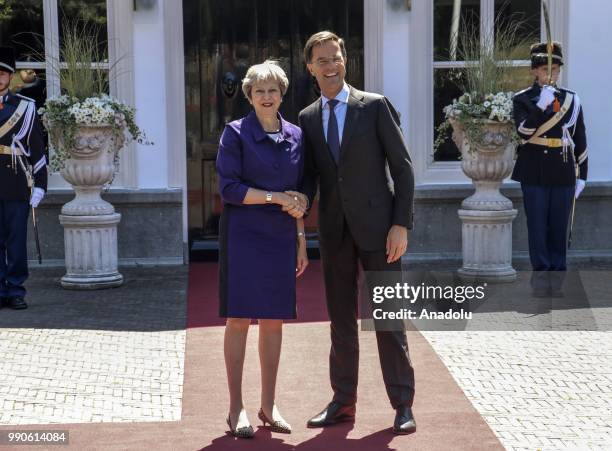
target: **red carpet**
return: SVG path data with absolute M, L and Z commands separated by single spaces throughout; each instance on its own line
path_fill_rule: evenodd
M 417 433 L 407 436 L 394 436 L 390 430 L 394 415 L 387 399 L 379 365 L 374 332 L 362 332 L 360 339 L 360 379 L 356 422 L 319 430 L 305 429 L 305 421 L 328 403 L 332 396 L 328 374 L 329 330 L 320 262 L 313 261 L 299 282 L 297 297 L 298 319 L 287 323 L 284 329 L 284 338 L 277 392 L 277 404 L 294 429 L 291 435 L 272 434 L 260 427 L 254 441 L 240 441 L 218 433 L 228 429 L 223 423 L 228 405 L 222 350 L 223 328 L 211 327 L 203 334 L 211 352 L 206 352 L 209 368 L 196 364 L 197 356 L 188 358 L 186 365 L 186 381 L 192 377 L 201 381 L 198 392 L 202 402 L 213 406 L 214 413 L 208 412 L 202 415 L 218 428 L 206 450 L 240 449 L 273 450 L 330 450 L 346 446 L 356 450 L 393 450 L 416 449 L 438 450 L 459 449 L 503 449 L 488 426 L 470 403 L 425 339 L 416 331 L 409 332 L 410 355 L 415 368 L 417 389 L 414 408 L 418 426 Z M 191 266 L 189 297 L 189 327 L 215 326 L 224 323 L 217 318 L 216 286 L 216 268 L 214 264 L 197 264 Z M 243 382 L 245 404 L 251 421 L 257 424 L 256 413 L 258 407 L 260 379 L 256 343 L 257 326 L 253 326 L 249 337 Z M 190 368 L 201 376 L 190 374 Z M 188 337 L 196 335 L 190 329 Z
M 228 435 L 225 423 L 228 401 L 222 345 L 224 327 L 217 314 L 216 264 L 195 264 L 190 267 L 185 373 L 181 421 L 162 423 L 114 423 L 53 425 L 53 429 L 68 429 L 70 433 L 70 449 L 131 450 L 264 450 L 269 451 L 350 449 L 360 451 L 398 450 L 495 450 L 503 448 L 481 416 L 477 413 L 425 339 L 417 332 L 409 332 L 410 355 L 415 368 L 417 389 L 414 407 L 418 428 L 416 433 L 408 436 L 394 436 L 390 430 L 394 414 L 386 397 L 378 360 L 374 333 L 361 332 L 360 380 L 356 420 L 354 424 L 345 424 L 323 429 L 306 429 L 306 419 L 321 409 L 331 398 L 328 375 L 329 332 L 319 263 L 314 261 L 299 284 L 298 303 L 299 319 L 285 326 L 283 348 L 277 388 L 277 404 L 285 417 L 293 426 L 292 435 L 272 434 L 259 426 L 256 416 L 259 405 L 259 365 L 257 353 L 257 327 L 253 326 L 249 336 L 243 383 L 245 404 L 250 418 L 256 428 L 255 438 L 251 440 L 237 440 Z M 52 429 L 44 426 L 20 427 L 19 429 Z

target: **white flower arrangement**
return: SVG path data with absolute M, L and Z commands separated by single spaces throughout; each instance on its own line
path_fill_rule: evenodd
M 480 140 L 483 130 L 483 124 L 489 121 L 493 121 L 501 123 L 512 123 L 513 119 L 513 92 L 500 91 L 496 93 L 490 93 L 480 97 L 477 93 L 465 93 L 457 99 L 454 99 L 452 104 L 446 106 L 443 110 L 446 119 L 437 129 L 438 135 L 434 144 L 434 149 L 437 150 L 444 142 L 447 138 L 447 134 L 451 128 L 451 120 L 460 123 L 463 128 L 472 140 Z M 512 139 L 517 141 L 518 135 L 512 126 Z
M 463 94 L 459 99 L 454 99 L 452 104 L 446 106 L 443 110 L 447 119 L 468 120 L 487 119 L 500 122 L 511 122 L 513 106 L 512 100 L 514 92 L 499 92 L 494 94 L 487 94 L 480 102 L 477 95 L 467 93 Z
M 118 150 L 133 140 L 143 144 L 153 144 L 147 140 L 143 131 L 135 123 L 135 111 L 132 107 L 106 94 L 101 95 L 89 97 L 82 100 L 66 95 L 62 95 L 48 99 L 43 107 L 38 111 L 42 114 L 43 122 L 49 133 L 50 141 L 55 152 L 51 161 L 51 168 L 56 171 L 63 168 L 65 160 L 70 157 L 69 153 L 74 144 L 75 134 L 80 126 L 110 126 L 115 134 Z

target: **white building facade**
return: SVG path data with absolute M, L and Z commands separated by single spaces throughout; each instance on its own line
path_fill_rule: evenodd
M 202 58 L 193 70 L 193 35 L 201 42 L 196 46 L 226 58 L 222 40 L 229 24 L 214 24 L 221 38 L 207 38 L 206 25 L 215 21 L 203 4 L 209 0 L 106 0 L 109 60 L 111 94 L 133 103 L 137 111 L 137 121 L 154 143 L 153 147 L 135 144 L 122 151 L 120 172 L 105 196 L 124 215 L 119 230 L 119 255 L 121 263 L 186 263 L 196 240 L 214 249 L 214 232 L 201 240 L 196 232 L 199 210 L 210 212 L 219 207 L 205 206 L 207 192 L 197 184 L 214 183 L 214 176 L 206 172 L 212 157 L 193 164 L 191 121 L 196 103 L 200 105 L 199 123 L 221 130 L 229 115 L 219 112 L 219 92 L 206 92 L 206 82 L 199 83 L 197 102 L 192 104 L 194 77 L 207 71 Z M 434 156 L 433 145 L 440 100 L 453 92 L 437 93 L 443 72 L 461 66 L 459 62 L 440 54 L 440 41 L 448 32 L 450 11 L 474 10 L 481 30 L 494 26 L 494 19 L 504 6 L 515 13 L 539 11 L 539 2 L 486 0 L 343 0 L 330 7 L 346 11 L 342 24 L 361 16 L 362 47 L 355 59 L 364 89 L 385 94 L 401 113 L 402 126 L 413 157 L 417 184 L 414 231 L 411 240 L 410 260 L 459 259 L 461 250 L 461 225 L 456 213 L 460 203 L 470 192 L 471 184 L 452 155 L 441 159 Z M 605 0 L 550 0 L 553 38 L 563 44 L 565 61 L 561 84 L 579 93 L 584 108 L 589 147 L 589 179 L 577 211 L 574 247 L 575 256 L 612 257 L 612 229 L 605 213 L 612 205 L 612 105 L 605 90 L 612 67 L 612 35 L 609 31 L 612 3 Z M 70 198 L 67 184 L 56 174 L 51 176 L 41 227 L 47 233 L 43 249 L 49 261 L 59 263 L 63 257 L 62 233 L 56 218 L 61 204 Z M 283 27 L 289 27 L 291 67 L 304 65 L 296 51 L 309 22 L 298 17 L 288 25 L 269 23 L 287 20 L 267 13 L 256 24 L 257 33 L 264 28 L 273 36 L 280 36 L 280 51 L 288 53 L 283 44 Z M 527 243 L 519 185 L 508 180 L 503 189 L 521 212 L 514 223 L 514 247 L 517 257 L 526 256 Z M 60 20 L 58 0 L 41 0 L 44 16 L 45 52 L 55 52 Z M 251 2 L 225 1 L 236 5 L 230 14 L 258 15 Z M 529 32 L 545 40 L 542 18 L 538 15 Z M 232 86 L 221 72 L 205 76 L 222 80 L 225 96 Z M 217 116 L 203 114 L 205 101 L 216 102 Z M 517 70 L 528 80 L 528 61 L 517 61 Z M 47 76 L 47 93 L 59 92 L 58 82 Z M 274 7 L 276 1 L 254 2 L 260 9 Z M 20 66 L 42 68 L 41 63 L 21 62 Z M 322 20 L 320 25 L 329 28 L 335 22 Z M 198 34 L 190 32 L 198 22 Z M 274 57 L 272 49 L 262 54 Z M 292 104 L 299 108 L 299 96 Z M 236 75 L 238 64 L 231 63 Z M 196 7 L 199 17 L 192 17 Z M 347 45 L 358 41 L 347 39 Z M 317 17 L 317 9 L 309 17 Z

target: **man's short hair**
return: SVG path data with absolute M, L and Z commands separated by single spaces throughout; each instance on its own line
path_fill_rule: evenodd
M 322 31 L 314 34 L 309 38 L 305 45 L 304 50 L 304 57 L 306 64 L 311 63 L 313 48 L 317 46 L 321 45 L 329 41 L 333 41 L 337 42 L 341 49 L 342 54 L 345 61 L 346 61 L 347 57 L 344 40 L 331 31 Z
M 251 66 L 247 71 L 245 78 L 242 81 L 242 90 L 245 96 L 249 99 L 251 99 L 251 91 L 253 86 L 257 83 L 272 81 L 278 83 L 282 96 L 284 96 L 287 91 L 289 85 L 289 81 L 283 69 L 274 60 L 266 60 L 263 63 Z

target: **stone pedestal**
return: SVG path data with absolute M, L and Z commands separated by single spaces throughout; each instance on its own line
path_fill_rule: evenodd
M 517 214 L 517 210 L 513 209 L 498 211 L 466 210 L 461 208 L 458 213 L 462 223 L 462 244 L 463 266 L 458 270 L 458 274 L 463 277 L 495 282 L 510 282 L 516 280 L 516 272 L 512 266 L 512 222 Z
M 120 286 L 123 282 L 123 276 L 118 272 L 117 265 L 118 258 L 117 251 L 117 226 L 121 218 L 119 213 L 94 216 L 81 216 L 59 215 L 59 220 L 64 229 L 66 274 L 62 277 L 61 282 L 62 287 L 70 289 L 100 289 Z
M 100 289 L 120 286 L 123 282 L 123 277 L 118 271 L 117 226 L 122 216 L 114 211 L 114 207 L 99 196 L 106 184 L 111 182 L 115 167 L 114 160 L 116 153 L 121 146 L 110 127 L 84 126 L 77 131 L 74 148 L 70 149 L 70 158 L 66 160 L 61 174 L 75 189 L 75 198 L 63 206 L 59 218 L 60 222 L 64 228 L 64 238 L 66 273 L 61 282 L 62 287 L 72 289 Z
M 511 140 L 512 124 L 489 121 L 482 121 L 484 131 L 479 142 L 473 142 L 467 137 L 459 123 L 453 122 L 453 138 L 462 153 L 462 169 L 467 176 L 471 178 L 475 186 L 475 193 L 464 200 L 458 213 L 462 223 L 462 246 L 463 266 L 457 273 L 464 278 L 483 280 L 491 282 L 510 282 L 516 279 L 516 272 L 512 266 L 512 222 L 517 214 L 510 200 L 501 194 L 499 189 L 503 180 L 510 175 L 514 165 L 515 145 Z

